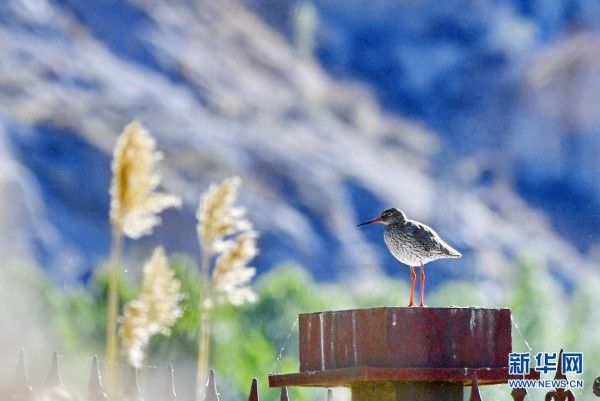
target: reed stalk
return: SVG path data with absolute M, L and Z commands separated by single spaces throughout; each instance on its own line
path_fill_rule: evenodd
M 106 339 L 106 364 L 105 371 L 107 391 L 110 400 L 116 399 L 116 383 L 118 375 L 118 365 L 117 361 L 118 357 L 117 326 L 117 322 L 119 306 L 119 272 L 120 260 L 123 243 L 123 236 L 120 230 L 113 228 L 112 235 L 110 257 L 110 264 L 107 312 Z
M 211 329 L 210 310 L 209 302 L 210 298 L 210 262 L 211 256 L 209 251 L 209 247 L 203 246 L 202 248 L 204 251 L 202 255 L 201 270 L 202 289 L 201 290 L 199 302 L 200 323 L 199 330 L 199 338 L 198 359 L 197 364 L 198 368 L 197 373 L 197 400 L 203 400 L 204 392 L 208 378 L 210 342 Z

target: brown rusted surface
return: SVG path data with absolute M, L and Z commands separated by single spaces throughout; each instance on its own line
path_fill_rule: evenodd
M 556 390 L 551 391 L 547 393 L 545 397 L 545 401 L 575 401 L 574 395 L 570 390 L 566 390 L 563 388 L 557 387 Z M 562 368 L 562 359 L 563 349 L 561 349 L 559 353 L 558 359 L 558 363 L 556 371 L 554 378 L 556 380 L 567 379 L 567 376 L 563 373 Z
M 268 382 L 271 387 L 302 386 L 334 387 L 343 386 L 352 388 L 352 401 L 431 401 L 436 400 L 459 401 L 463 399 L 464 386 L 470 386 L 477 380 L 470 397 L 474 400 L 480 399 L 478 385 L 506 383 L 510 378 L 539 379 L 539 373 L 532 372 L 524 377 L 512 377 L 508 375 L 508 356 L 512 349 L 510 309 L 460 308 L 427 308 L 383 307 L 368 309 L 321 312 L 300 315 L 299 324 L 300 373 L 271 375 Z
M 400 383 L 396 383 L 396 397 L 395 401 L 441 401 L 462 401 L 464 389 L 462 385 L 458 384 L 444 383 L 412 382 L 402 382 Z
M 527 394 L 527 392 L 525 389 L 521 388 L 516 388 L 512 390 L 511 395 L 514 401 L 524 401 L 525 398 Z
M 479 385 L 477 376 L 473 376 L 472 381 L 471 387 L 471 391 L 469 401 L 482 401 L 481 396 L 479 390 Z
M 396 401 L 396 391 L 394 383 L 364 383 L 362 384 L 356 384 L 351 387 L 352 391 L 352 401 L 368 401 L 372 400 L 383 401 Z
M 257 380 L 255 377 L 252 381 L 251 388 L 248 399 L 248 401 L 259 401 L 258 391 L 257 386 Z
M 355 310 L 320 312 L 299 315 L 300 372 L 321 371 L 358 366 L 420 368 L 430 367 L 443 368 L 499 368 L 506 367 L 511 349 L 511 332 L 510 309 L 458 308 L 423 308 L 390 307 Z
M 593 385 L 592 390 L 593 388 L 593 394 L 597 396 L 598 397 L 600 397 L 600 377 L 597 377 L 594 382 Z
M 363 366 L 359 367 L 345 368 L 320 371 L 304 372 L 291 374 L 269 375 L 269 387 L 299 386 L 306 387 L 324 387 L 351 386 L 356 383 L 409 382 L 430 382 L 459 384 L 465 386 L 471 385 L 473 376 L 477 376 L 479 385 L 485 385 L 506 383 L 510 379 L 539 379 L 539 372 L 531 371 L 529 375 L 510 376 L 507 368 L 376 368 Z
M 400 400 L 421 401 L 463 401 L 463 387 L 460 385 L 445 383 L 427 383 L 423 382 L 419 383 L 409 382 L 395 383 L 387 382 L 385 383 L 368 383 L 356 384 L 351 387 L 352 391 L 352 401 L 396 401 Z

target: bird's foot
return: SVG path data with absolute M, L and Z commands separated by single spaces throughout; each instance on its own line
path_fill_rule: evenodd
M 417 306 L 422 307 L 427 307 L 427 305 L 426 305 L 422 302 Z
M 417 306 L 412 300 L 408 305 L 408 307 L 415 307 Z

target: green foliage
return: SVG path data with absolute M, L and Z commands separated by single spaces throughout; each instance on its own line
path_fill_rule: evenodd
M 545 265 L 529 258 L 522 258 L 515 267 L 515 273 L 507 303 L 512 311 L 514 321 L 518 326 L 520 332 L 514 333 L 513 349 L 523 352 L 528 351 L 521 335 L 527 340 L 534 351 L 549 351 L 558 350 L 564 346 L 564 324 L 566 317 L 567 298 L 556 280 L 550 273 Z

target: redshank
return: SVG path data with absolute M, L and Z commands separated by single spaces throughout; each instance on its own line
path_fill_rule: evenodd
M 402 263 L 410 266 L 411 278 L 411 283 L 409 307 L 415 306 L 414 299 L 414 292 L 416 280 L 416 274 L 413 266 L 420 266 L 420 306 L 424 307 L 425 277 L 424 265 L 435 260 L 447 258 L 460 258 L 462 254 L 443 241 L 433 229 L 422 223 L 413 220 L 407 219 L 405 213 L 395 208 L 391 208 L 383 211 L 379 217 L 358 225 L 359 227 L 367 224 L 376 223 L 385 224 L 384 241 L 391 254 Z

